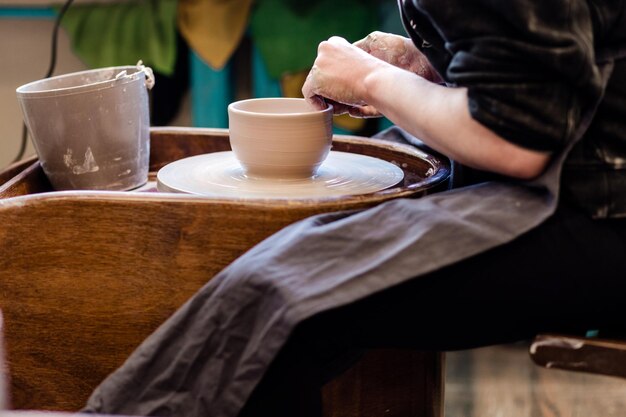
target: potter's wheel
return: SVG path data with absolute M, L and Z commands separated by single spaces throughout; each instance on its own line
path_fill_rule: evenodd
M 174 192 L 228 198 L 316 198 L 373 193 L 391 187 L 402 181 L 404 174 L 400 168 L 390 162 L 360 154 L 331 151 L 314 177 L 301 179 L 284 179 L 248 177 L 231 151 L 204 154 L 175 161 L 162 168 L 157 175 L 157 189 L 162 192 Z

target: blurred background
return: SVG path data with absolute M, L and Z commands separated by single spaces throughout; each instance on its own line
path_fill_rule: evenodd
M 155 71 L 156 84 L 151 93 L 151 125 L 158 126 L 228 127 L 226 106 L 232 101 L 245 98 L 278 96 L 299 97 L 302 84 L 315 57 L 318 43 L 335 34 L 354 42 L 375 30 L 403 34 L 395 0 L 318 0 L 305 2 L 298 0 L 75 0 L 62 18 L 57 44 L 55 75 L 95 68 L 134 64 L 141 60 Z M 64 0 L 0 0 L 0 169 L 19 157 L 22 140 L 22 117 L 14 90 L 21 85 L 44 77 L 51 61 L 53 27 Z M 386 119 L 362 120 L 341 116 L 335 118 L 335 132 L 369 136 L 390 125 Z M 32 155 L 34 151 L 29 140 L 24 156 Z

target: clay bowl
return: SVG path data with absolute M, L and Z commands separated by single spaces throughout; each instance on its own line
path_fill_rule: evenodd
M 303 99 L 295 98 L 262 98 L 238 101 L 228 105 L 230 143 L 235 156 L 248 176 L 290 179 L 311 177 L 326 158 L 330 150 L 332 142 L 332 105 L 323 110 L 317 110 Z

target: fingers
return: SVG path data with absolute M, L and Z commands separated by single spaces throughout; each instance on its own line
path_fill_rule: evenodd
M 323 109 L 326 104 L 333 104 L 333 113 L 337 115 L 347 113 L 359 115 L 363 112 L 355 109 L 366 104 L 360 81 L 374 68 L 375 59 L 371 55 L 356 47 L 342 37 L 334 36 L 325 41 L 321 42 L 318 47 L 318 54 L 302 88 L 302 94 L 309 103 L 316 108 Z M 364 113 L 368 115 L 375 113 L 369 110 Z
M 314 107 L 321 110 L 325 108 L 325 104 L 324 100 L 322 96 L 318 94 L 318 90 L 316 74 L 318 70 L 317 66 L 313 65 L 303 85 L 302 90 L 303 97 Z
M 373 48 L 372 47 L 382 38 L 390 34 L 378 31 L 376 31 L 369 34 L 364 38 L 354 43 L 354 45 L 367 52 L 370 53 Z
M 319 81 L 317 78 L 318 68 L 314 65 L 311 69 L 302 88 L 302 93 L 307 102 L 311 104 L 315 108 L 319 110 L 325 110 L 329 105 L 333 105 L 333 114 L 337 115 L 349 112 L 347 106 L 331 99 L 321 93 L 321 88 L 319 85 Z
M 333 106 L 333 114 L 336 115 L 340 115 L 349 113 L 352 107 L 352 106 L 332 100 L 327 99 L 326 102 L 331 105 Z
M 326 42 L 334 44 L 343 45 L 350 45 L 350 44 L 345 38 L 338 36 L 332 36 L 327 41 L 323 41 L 320 43 L 320 47 L 323 43 L 324 45 Z
M 354 46 L 356 46 L 371 54 L 374 53 L 380 53 L 387 50 L 387 53 L 396 54 L 405 52 L 408 44 L 413 45 L 409 38 L 394 34 L 377 31 L 371 33 L 364 38 L 354 43 Z
M 350 108 L 348 113 L 353 117 L 362 118 L 368 118 L 381 117 L 382 115 L 376 108 L 370 105 L 365 105 L 363 106 L 355 106 Z
M 344 38 L 337 36 L 331 36 L 328 40 L 320 42 L 318 46 L 318 57 L 323 54 L 327 53 L 334 48 L 341 47 L 351 46 L 351 44 Z
M 333 106 L 333 115 L 339 115 L 348 114 L 353 117 L 360 118 L 365 118 L 382 117 L 381 113 L 375 108 L 369 105 L 359 106 L 354 106 L 342 103 L 337 102 L 332 100 L 325 100 L 326 103 Z
M 315 109 L 322 110 L 326 109 L 328 106 L 327 102 L 324 99 L 324 98 L 318 95 L 316 95 L 306 98 L 307 100 Z
M 353 44 L 373 56 L 395 66 L 412 72 L 420 76 L 429 80 L 437 80 L 436 73 L 431 66 L 426 56 L 418 50 L 410 39 L 402 36 L 381 32 L 373 32 L 367 36 L 367 37 Z

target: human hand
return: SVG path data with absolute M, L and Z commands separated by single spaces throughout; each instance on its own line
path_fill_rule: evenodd
M 373 71 L 382 67 L 391 65 L 411 72 L 429 81 L 438 82 L 443 81 L 424 55 L 415 47 L 410 39 L 397 35 L 380 32 L 373 32 L 365 38 L 352 44 L 339 37 L 332 37 L 318 46 L 318 55 L 302 89 L 304 97 L 317 108 L 325 108 L 327 103 L 333 105 L 335 114 L 347 113 L 355 117 L 381 117 L 380 112 L 366 101 L 367 92 L 363 85 L 365 78 Z
M 387 64 L 348 42 L 344 39 L 339 37 L 331 37 L 330 39 L 321 43 L 318 48 L 318 55 L 302 89 L 303 96 L 317 108 L 325 108 L 327 103 L 333 105 L 335 114 L 341 114 L 348 113 L 355 117 L 376 117 L 381 115 L 374 107 L 368 105 L 366 98 L 366 92 L 363 83 L 366 76 L 378 66 Z
M 377 31 L 371 33 L 366 37 L 353 44 L 375 57 L 395 66 L 412 72 L 430 81 L 439 82 L 443 81 L 439 75 L 434 69 L 425 55 L 419 51 L 410 39 L 398 35 Z

